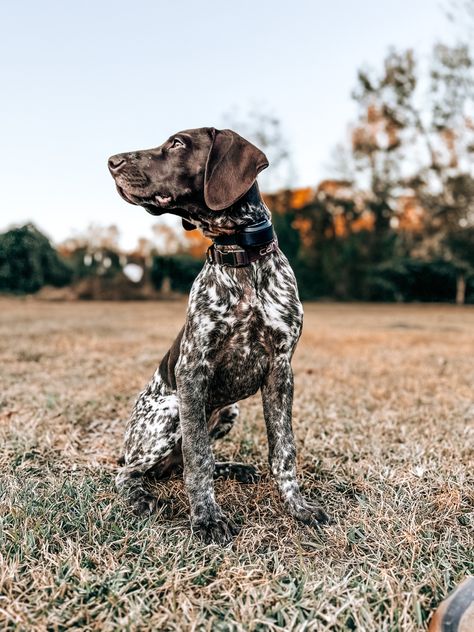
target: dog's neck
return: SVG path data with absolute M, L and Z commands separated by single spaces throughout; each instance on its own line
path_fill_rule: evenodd
M 251 188 L 243 197 L 230 207 L 221 211 L 213 211 L 206 207 L 202 207 L 188 208 L 186 214 L 183 219 L 202 231 L 205 236 L 212 239 L 221 235 L 228 235 L 239 231 L 246 227 L 260 223 L 271 218 L 270 212 L 263 201 L 256 181 Z

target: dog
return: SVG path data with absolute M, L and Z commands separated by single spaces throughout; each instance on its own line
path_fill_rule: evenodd
M 240 531 L 234 521 L 225 515 L 215 500 L 214 478 L 222 475 L 248 483 L 258 478 L 258 471 L 250 465 L 215 462 L 210 444 L 228 433 L 238 417 L 238 402 L 261 390 L 269 450 L 269 463 L 287 512 L 304 523 L 314 526 L 327 522 L 328 518 L 324 510 L 301 493 L 296 474 L 296 452 L 292 428 L 293 377 L 291 360 L 302 329 L 303 313 L 293 272 L 274 235 L 269 211 L 258 192 L 257 175 L 269 165 L 263 152 L 235 132 L 227 129 L 200 128 L 178 132 L 157 148 L 114 155 L 107 162 L 120 196 L 131 204 L 143 207 L 154 216 L 169 213 L 179 216 L 186 230 L 199 229 L 213 241 L 204 266 L 192 285 L 184 326 L 149 383 L 137 399 L 126 430 L 122 466 L 116 478 L 117 489 L 128 498 L 137 514 L 147 514 L 155 510 L 157 501 L 146 489 L 145 480 L 148 475 L 163 478 L 183 469 L 185 486 L 189 500 L 192 531 L 208 543 L 226 544 Z

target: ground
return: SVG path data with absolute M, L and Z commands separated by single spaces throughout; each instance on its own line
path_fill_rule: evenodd
M 158 514 L 144 521 L 133 516 L 115 494 L 113 480 L 128 412 L 138 391 L 143 387 L 182 324 L 185 302 L 113 303 L 57 303 L 2 299 L 0 303 L 0 517 L 0 628 L 24 630 L 358 630 L 370 632 L 424 630 L 435 606 L 468 573 L 474 574 L 474 479 L 473 394 L 474 308 L 449 306 L 391 306 L 324 304 L 306 304 L 304 333 L 294 359 L 295 385 L 294 427 L 299 451 L 299 470 L 306 494 L 320 500 L 334 519 L 334 524 L 319 531 L 303 526 L 284 514 L 268 472 L 265 433 L 259 396 L 243 403 L 240 424 L 215 447 L 219 456 L 257 464 L 264 476 L 257 486 L 219 480 L 216 494 L 226 511 L 242 525 L 241 533 L 231 547 L 205 546 L 190 536 L 183 482 L 177 479 L 153 486 L 164 502 Z

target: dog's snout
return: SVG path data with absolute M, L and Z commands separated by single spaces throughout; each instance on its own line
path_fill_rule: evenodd
M 108 161 L 108 165 L 109 169 L 112 174 L 116 174 L 121 171 L 127 162 L 123 154 L 119 154 L 110 157 Z

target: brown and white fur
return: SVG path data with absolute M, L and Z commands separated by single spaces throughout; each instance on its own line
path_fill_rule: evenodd
M 278 249 L 270 255 L 243 267 L 220 266 L 207 261 L 192 286 L 184 327 L 147 386 L 138 397 L 126 430 L 123 466 L 117 476 L 117 488 L 128 497 L 138 514 L 153 511 L 156 501 L 144 488 L 144 478 L 149 475 L 164 477 L 184 466 L 184 480 L 189 499 L 192 529 L 207 542 L 226 543 L 239 531 L 233 521 L 224 514 L 214 498 L 214 481 L 215 476 L 231 476 L 247 483 L 257 478 L 257 471 L 250 465 L 215 462 L 211 446 L 213 441 L 227 434 L 238 417 L 238 402 L 261 390 L 269 448 L 269 463 L 286 509 L 295 518 L 312 525 L 327 522 L 327 516 L 320 507 L 304 498 L 298 485 L 295 464 L 296 452 L 292 429 L 293 378 L 291 360 L 301 332 L 303 313 L 293 272 L 284 254 Z M 185 229 L 198 227 L 209 237 L 233 233 L 269 217 L 269 211 L 261 199 L 256 182 L 257 172 L 269 165 L 263 153 L 233 131 L 202 128 L 175 134 L 158 148 L 113 156 L 108 163 L 121 195 L 130 203 L 143 206 L 152 214 L 173 213 L 182 217 Z

